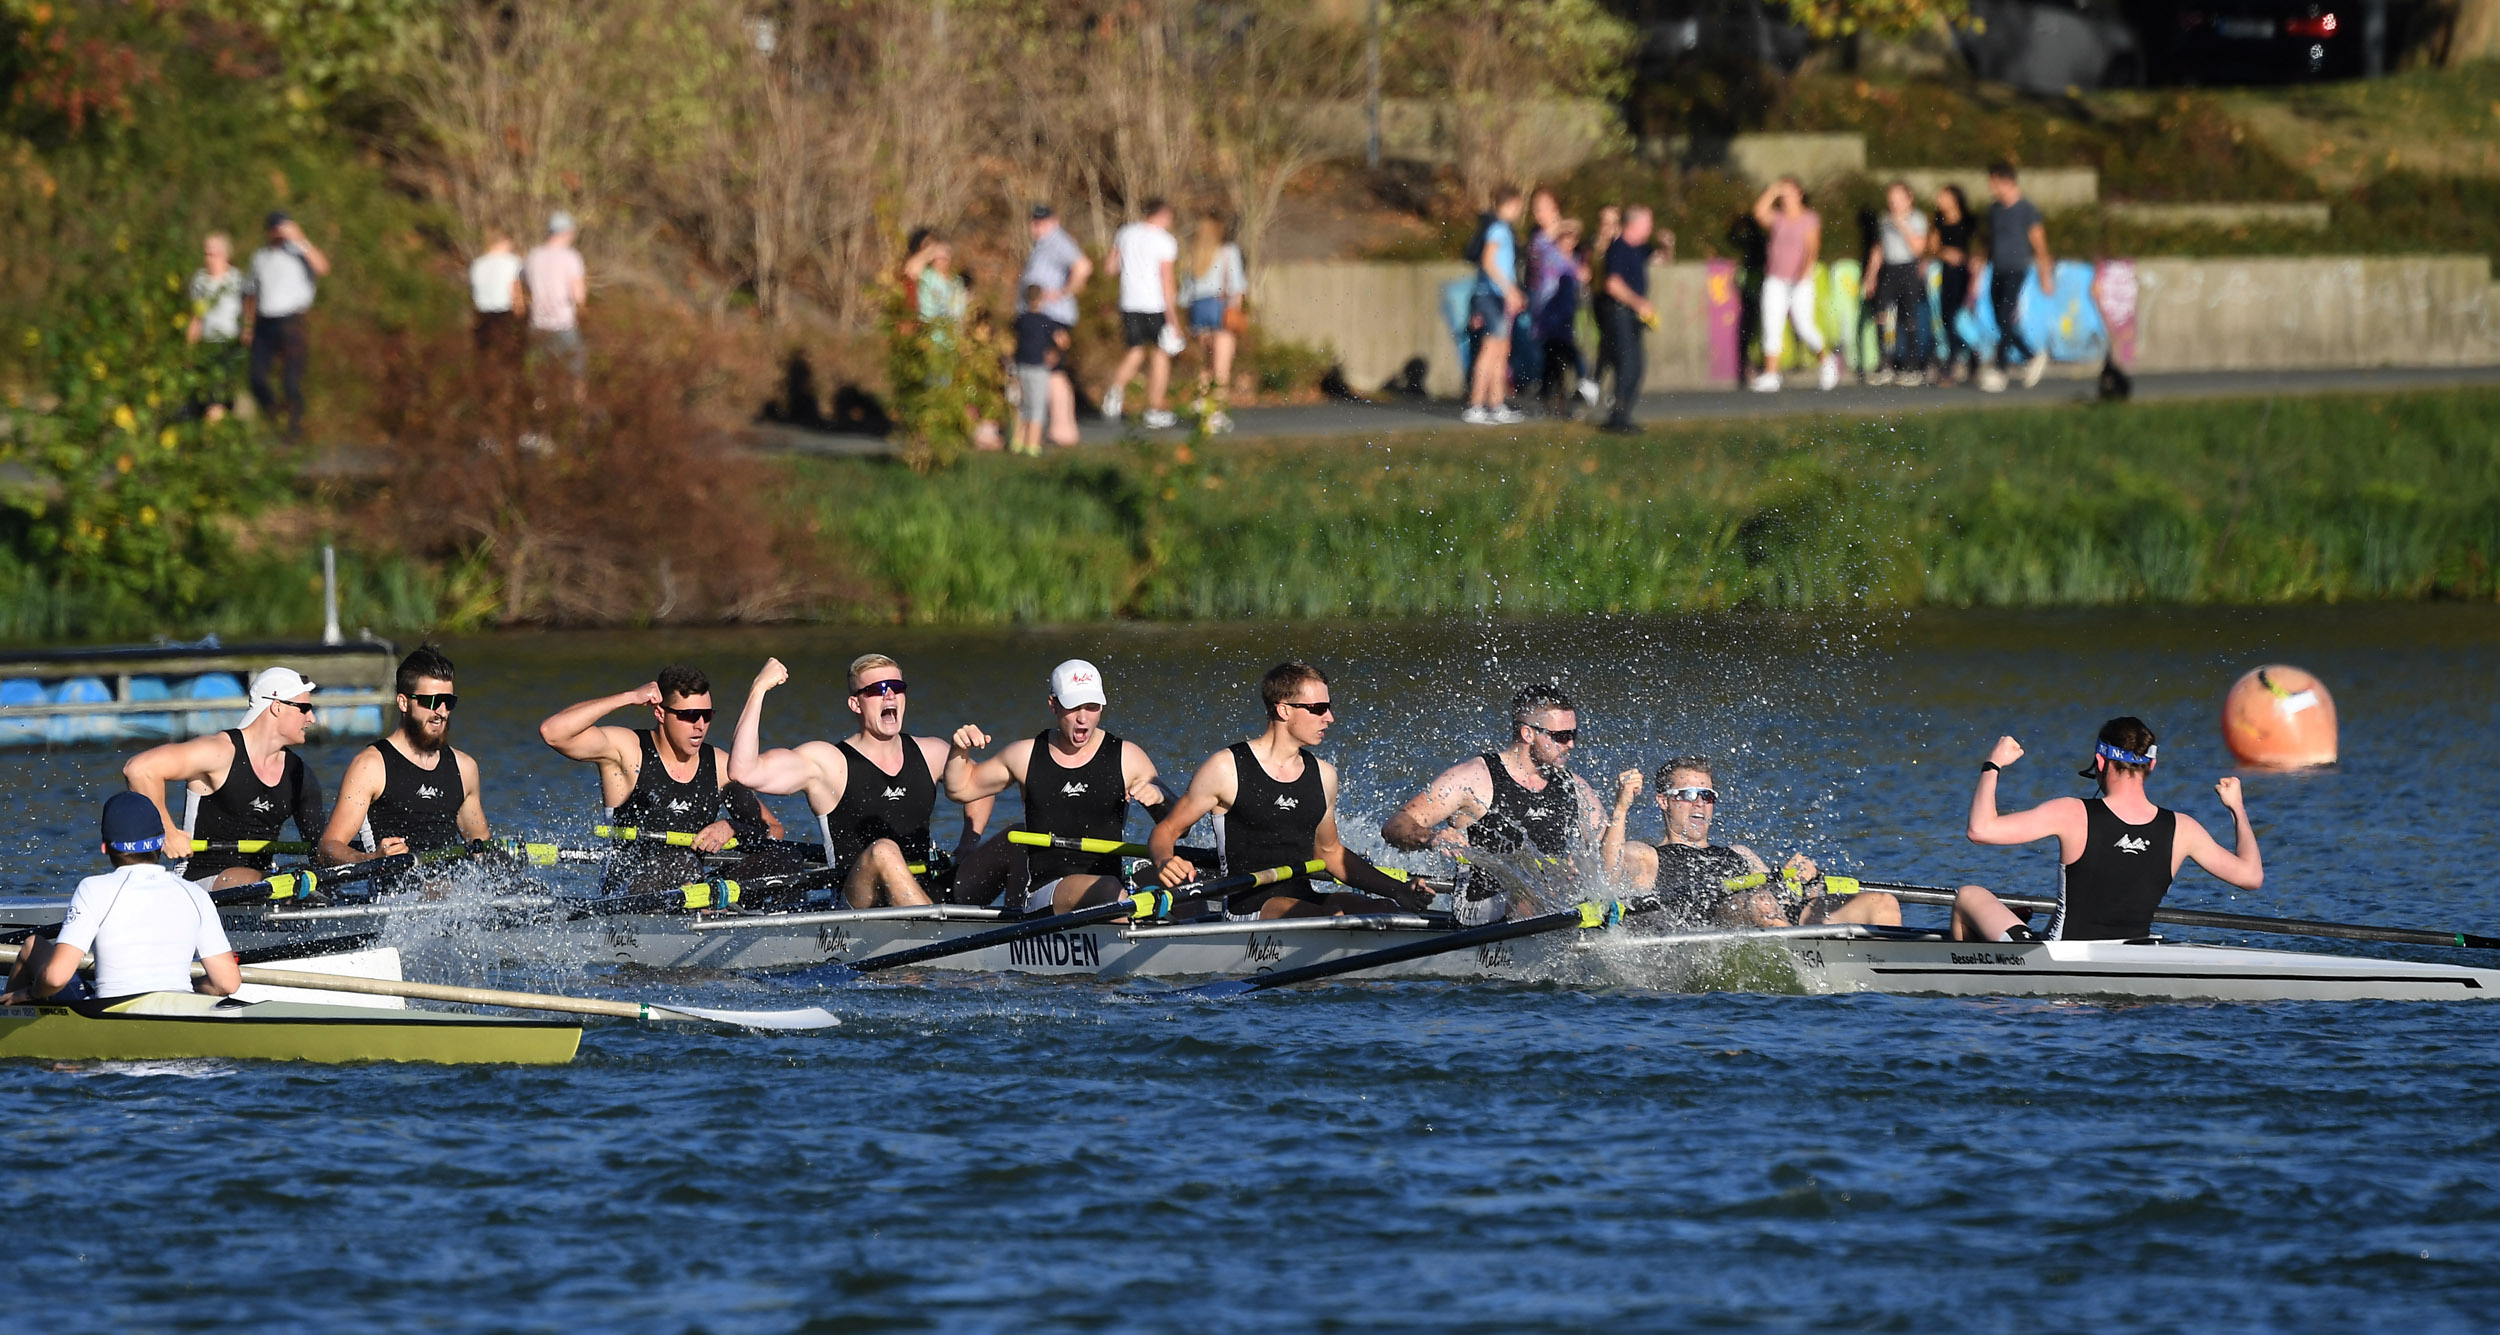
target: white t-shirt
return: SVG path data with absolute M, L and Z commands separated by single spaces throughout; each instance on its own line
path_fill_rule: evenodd
M 241 270 L 230 265 L 221 276 L 212 277 L 204 268 L 194 273 L 188 290 L 196 312 L 202 323 L 202 341 L 210 343 L 231 342 L 240 338 L 242 303 L 246 282 Z
M 317 285 L 309 260 L 290 243 L 266 245 L 253 253 L 249 262 L 249 279 L 246 293 L 254 298 L 258 316 L 280 318 L 303 313 L 314 305 Z
M 190 967 L 195 960 L 232 952 L 215 907 L 201 887 L 180 878 L 160 864 L 140 862 L 83 880 L 74 891 L 59 937 L 60 945 L 95 955 L 97 996 L 110 998 L 157 991 L 193 991 Z
M 1120 264 L 1121 309 L 1125 312 L 1165 314 L 1167 310 L 1161 265 L 1177 261 L 1180 247 L 1170 231 L 1146 222 L 1133 222 L 1120 227 L 1113 240 Z
M 525 265 L 532 328 L 544 331 L 570 330 L 577 326 L 573 284 L 586 276 L 585 264 L 579 252 L 572 247 L 543 244 L 529 251 Z
M 474 310 L 483 313 L 509 313 L 513 308 L 513 288 L 523 269 L 523 261 L 520 255 L 510 252 L 489 252 L 480 255 L 473 261 L 469 271 Z

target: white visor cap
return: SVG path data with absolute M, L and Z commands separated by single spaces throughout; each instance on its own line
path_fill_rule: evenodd
M 1106 704 L 1100 671 L 1087 660 L 1071 659 L 1060 664 L 1053 670 L 1050 680 L 1050 693 L 1063 708 L 1074 708 L 1086 705 L 1102 706 Z
M 248 694 L 249 708 L 242 721 L 242 726 L 248 726 L 268 711 L 275 701 L 314 692 L 318 687 L 294 669 L 282 666 L 275 666 L 264 670 L 253 678 Z

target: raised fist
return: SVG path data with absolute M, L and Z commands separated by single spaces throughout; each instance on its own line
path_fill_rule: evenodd
M 2000 736 L 1989 756 L 1990 761 L 2001 768 L 2012 765 L 2021 759 L 2024 754 L 2024 749 L 2016 739 L 2010 736 Z
M 2235 776 L 2222 776 L 2214 785 L 2218 797 L 2226 808 L 2236 813 L 2243 813 L 2243 798 L 2240 779 Z
M 1620 772 L 1617 777 L 1616 804 L 1620 807 L 1628 806 L 1638 795 L 1644 784 L 1644 776 L 1638 768 L 1631 768 Z
M 952 742 L 957 749 L 969 752 L 984 748 L 990 744 L 991 738 L 975 724 L 966 724 L 959 727 L 952 735 Z
M 786 683 L 791 678 L 788 669 L 777 657 L 770 657 L 765 663 L 755 679 L 757 688 L 761 690 L 769 690 Z
M 634 693 L 634 702 L 641 705 L 657 706 L 663 703 L 664 697 L 656 682 L 649 682 L 636 689 Z

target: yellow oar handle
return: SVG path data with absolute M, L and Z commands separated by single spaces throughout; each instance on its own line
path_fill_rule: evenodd
M 1133 893 L 1126 897 L 1131 907 L 1130 917 L 1135 920 L 1146 920 L 1161 917 L 1169 913 L 1172 903 L 1172 899 L 1169 891 L 1157 888 Z
M 1115 854 L 1134 857 L 1150 857 L 1150 853 L 1146 845 L 1115 840 L 1058 836 L 1040 832 L 1013 830 L 1008 833 L 1009 842 L 1019 845 L 1078 851 L 1093 854 Z
M 193 852 L 213 852 L 303 854 L 311 852 L 314 846 L 309 842 L 263 839 L 229 841 L 210 841 L 196 840 L 192 842 Z
M 1723 888 L 1730 891 L 1740 891 L 1758 888 L 1766 884 L 1769 878 L 1765 873 L 1751 873 L 1746 875 L 1723 879 L 1722 884 Z
M 731 906 L 741 903 L 742 889 L 738 880 L 723 879 L 715 881 L 686 883 L 678 887 L 685 909 L 692 910 Z M 928 869 L 927 864 L 907 864 L 907 870 L 914 875 L 925 875 Z
M 637 827 L 595 825 L 593 832 L 596 837 L 627 841 L 643 841 L 658 842 L 681 847 L 692 847 L 696 836 L 689 833 L 657 830 L 645 831 Z M 739 846 L 734 837 L 722 844 L 723 850 Z
M 1265 887 L 1301 875 L 1318 875 L 1327 869 L 1323 860 L 1315 859 L 1295 866 L 1282 866 L 1246 874 L 1249 888 Z

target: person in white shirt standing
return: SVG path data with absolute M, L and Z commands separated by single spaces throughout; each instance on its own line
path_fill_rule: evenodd
M 116 998 L 154 992 L 199 992 L 229 996 L 240 987 L 239 959 L 225 936 L 215 907 L 201 887 L 181 879 L 159 862 L 166 827 L 155 805 L 139 793 L 115 792 L 102 807 L 102 850 L 115 870 L 82 880 L 74 892 L 56 942 L 45 948 L 33 944 L 22 956 L 1 1003 L 18 1004 L 30 999 L 81 1000 L 72 986 L 82 962 L 92 952 L 96 963 L 91 997 Z M 195 984 L 190 971 L 195 959 L 205 966 L 206 977 Z
M 575 220 L 569 212 L 559 210 L 549 217 L 547 239 L 528 253 L 523 266 L 533 346 L 537 352 L 557 358 L 572 378 L 577 403 L 583 396 L 587 354 L 578 328 L 578 310 L 587 303 L 586 266 L 574 243 L 577 233 Z
M 474 316 L 473 330 L 475 349 L 482 365 L 502 370 L 518 363 L 522 350 L 520 317 L 529 311 L 528 291 L 522 279 L 524 264 L 509 234 L 499 230 L 490 234 L 487 249 L 473 260 L 469 270 Z
M 191 278 L 188 290 L 194 312 L 186 330 L 187 342 L 199 349 L 198 362 L 210 384 L 199 410 L 209 423 L 221 421 L 234 402 L 233 383 L 244 346 L 243 333 L 244 274 L 231 263 L 231 239 L 223 232 L 211 232 L 203 239 L 203 266 Z
M 250 344 L 249 381 L 252 396 L 264 415 L 274 411 L 278 397 L 269 380 L 271 362 L 284 359 L 283 388 L 287 410 L 286 438 L 291 442 L 300 439 L 304 407 L 303 380 L 309 356 L 308 314 L 315 301 L 318 280 L 330 274 L 332 263 L 285 211 L 272 211 L 266 221 L 267 243 L 252 255 L 244 293 L 246 337 Z
M 1119 277 L 1123 334 L 1128 348 L 1100 402 L 1105 417 L 1115 422 L 1121 419 L 1124 387 L 1143 365 L 1147 372 L 1148 407 L 1142 422 L 1149 430 L 1175 427 L 1178 417 L 1165 407 L 1173 355 L 1187 346 L 1170 318 L 1178 305 L 1176 269 L 1180 250 L 1171 228 L 1175 216 L 1170 205 L 1161 199 L 1148 199 L 1141 220 L 1124 225 L 1116 234 L 1108 270 Z

